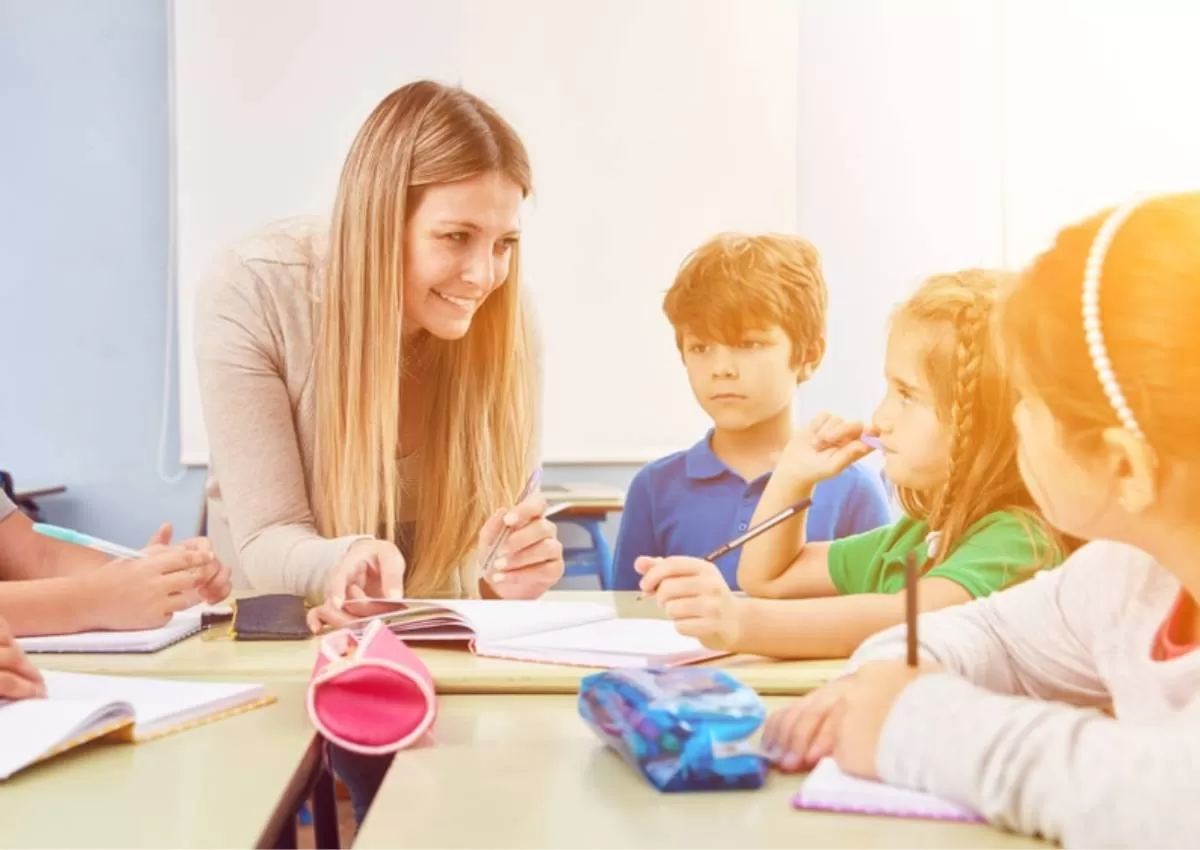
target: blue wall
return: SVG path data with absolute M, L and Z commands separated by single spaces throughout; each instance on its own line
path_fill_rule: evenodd
M 69 494 L 44 501 L 49 519 L 130 543 L 142 542 L 164 518 L 190 532 L 198 515 L 202 474 L 192 470 L 180 483 L 166 484 L 158 476 L 156 456 L 162 401 L 167 283 L 167 20 L 164 0 L 0 0 L 0 216 L 0 330 L 5 361 L 0 366 L 0 466 L 12 471 L 20 485 L 67 484 Z M 169 458 L 178 458 L 177 427 L 171 422 Z
M 203 474 L 193 469 L 177 484 L 160 480 L 156 459 L 164 365 L 168 219 L 167 0 L 0 0 L 0 328 L 0 467 L 14 472 L 18 485 L 66 484 L 70 492 L 43 502 L 49 520 L 134 545 L 142 541 L 165 519 L 190 532 L 198 519 Z M 635 470 L 627 467 L 561 468 L 547 471 L 547 481 L 595 481 L 625 487 Z M 178 456 L 177 402 L 169 399 L 168 474 Z

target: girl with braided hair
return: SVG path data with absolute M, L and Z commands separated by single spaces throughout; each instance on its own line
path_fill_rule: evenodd
M 1200 825 L 1195 786 L 1200 756 L 1200 456 L 1195 436 L 1200 425 L 1200 359 L 1196 329 L 1200 318 L 1200 191 L 1128 203 L 1063 230 L 1006 295 L 997 316 L 999 347 L 1019 390 L 1013 412 L 1022 475 L 1048 520 L 1064 532 L 1088 540 L 1058 568 L 999 594 L 919 619 L 920 665 L 907 668 L 904 626 L 873 636 L 851 659 L 848 675 L 794 703 L 769 719 L 762 742 L 782 761 L 803 768 L 827 753 L 847 772 L 947 797 L 980 813 L 993 825 L 1058 841 L 1067 847 L 1199 847 Z
M 1007 274 L 970 270 L 931 278 L 895 312 L 889 336 L 885 370 L 889 387 L 869 426 L 823 413 L 797 432 L 780 457 L 753 519 L 756 524 L 811 495 L 816 485 L 878 448 L 884 453 L 886 473 L 897 487 L 905 514 L 893 524 L 829 543 L 806 542 L 804 511 L 745 544 L 737 579 L 749 597 L 736 597 L 711 563 L 691 558 L 639 559 L 642 590 L 652 594 L 682 634 L 693 636 L 712 648 L 785 658 L 845 658 L 871 635 L 905 620 L 904 582 L 906 559 L 915 556 L 922 576 L 919 608 L 928 611 L 968 602 L 1019 582 L 1061 560 L 1061 542 L 1043 520 L 1020 475 L 1012 417 L 1013 389 L 991 341 L 991 319 Z

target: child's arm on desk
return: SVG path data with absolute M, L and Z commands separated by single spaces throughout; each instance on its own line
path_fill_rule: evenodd
M 905 594 L 901 592 L 894 594 L 863 594 L 815 599 L 776 600 L 772 599 L 733 599 L 738 637 L 734 651 L 777 658 L 792 659 L 847 658 L 871 636 L 904 622 L 905 616 Z M 967 591 L 950 580 L 935 577 L 921 580 L 918 604 L 922 613 L 962 604 L 971 598 Z
M 1109 693 L 1096 667 L 1089 645 L 1095 640 L 1094 617 L 1078 616 L 1082 613 L 1121 609 L 1122 601 L 1114 599 L 1095 579 L 1097 568 L 1113 570 L 1111 551 L 1104 563 L 1095 563 L 1105 550 L 1085 547 L 1060 568 L 1040 573 L 1029 581 L 966 605 L 921 618 L 919 633 L 920 652 L 925 658 L 993 692 L 1060 700 L 1078 705 L 1103 706 L 1109 702 Z M 899 659 L 905 656 L 906 638 L 903 625 L 871 637 L 854 654 L 847 668 L 848 672 L 869 661 Z
M 841 658 L 848 657 L 866 638 L 905 619 L 905 594 L 863 594 L 815 599 L 760 599 L 735 596 L 713 564 L 699 559 L 674 557 L 663 559 L 639 559 L 643 591 L 654 598 L 682 635 L 693 636 L 712 649 L 792 659 Z M 924 612 L 966 602 L 971 595 L 956 582 L 937 577 L 923 578 L 918 602 Z
M 15 511 L 0 521 L 0 580 L 43 579 L 68 575 L 92 569 L 110 559 L 107 554 L 70 543 L 63 542 L 35 532 L 32 521 L 23 513 Z
M 15 634 L 21 636 L 71 633 L 96 629 L 133 630 L 156 628 L 165 624 L 174 613 L 202 602 L 205 589 L 223 569 L 211 553 L 175 547 L 161 550 L 139 560 L 111 560 L 80 574 L 50 578 L 0 582 L 0 616 L 8 620 Z

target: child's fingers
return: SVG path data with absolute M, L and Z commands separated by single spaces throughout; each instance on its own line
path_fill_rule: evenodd
M 771 738 L 768 744 L 773 760 L 780 769 L 786 772 L 791 772 L 799 769 L 801 760 L 808 748 L 809 738 L 815 729 L 815 725 L 821 719 L 815 695 L 809 695 L 800 699 L 786 710 L 774 725 Z
M 152 572 L 163 574 L 194 570 L 205 567 L 215 559 L 211 552 L 201 552 L 175 547 L 159 551 L 139 561 L 146 569 Z
M 231 574 L 229 568 L 214 559 L 215 568 L 210 578 L 200 586 L 200 592 L 205 602 L 212 604 L 224 600 L 231 593 Z
M 842 446 L 835 452 L 834 457 L 835 464 L 844 468 L 870 455 L 874 450 L 872 447 L 856 439 Z
M 45 693 L 44 685 L 12 672 L 0 671 L 0 698 L 7 699 L 26 699 L 44 697 Z
M 864 429 L 862 423 L 858 421 L 844 421 L 839 418 L 830 420 L 817 435 L 813 446 L 818 450 L 844 445 L 859 438 L 863 433 Z
M 173 528 L 172 524 L 168 522 L 164 522 L 152 536 L 146 544 L 146 548 L 169 545 L 173 534 Z
M 670 576 L 658 585 L 655 596 L 661 607 L 674 600 L 707 597 L 711 596 L 714 588 L 710 577 L 702 575 Z
M 634 566 L 635 571 L 640 575 L 644 575 L 661 559 L 649 556 L 639 556 L 635 559 Z
M 709 566 L 706 562 L 690 558 L 673 557 L 660 559 L 648 569 L 640 583 L 640 587 L 643 592 L 652 593 L 664 581 L 669 578 L 695 575 Z
M 0 647 L 0 669 L 10 670 L 40 685 L 43 681 L 41 673 L 32 663 L 17 644 Z
M 665 603 L 660 600 L 660 604 L 664 613 L 669 619 L 677 621 L 691 619 L 707 618 L 711 609 L 707 604 L 707 600 L 695 596 L 676 597 Z
M 813 735 L 807 751 L 801 759 L 800 770 L 811 770 L 821 759 L 832 755 L 836 742 L 838 729 L 843 712 L 843 704 L 839 700 L 824 714 Z
M 672 620 L 678 633 L 683 636 L 694 638 L 702 642 L 715 634 L 716 630 L 714 622 L 710 617 L 688 617 Z
M 829 413 L 823 411 L 812 418 L 806 427 L 806 430 L 815 437 L 833 416 Z

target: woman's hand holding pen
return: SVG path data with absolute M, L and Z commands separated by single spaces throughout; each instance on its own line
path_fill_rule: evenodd
M 873 443 L 876 435 L 874 430 L 857 421 L 848 421 L 828 413 L 822 413 L 812 419 L 808 424 L 797 430 L 776 462 L 773 478 L 785 478 L 795 483 L 810 486 L 837 475 L 853 463 L 870 454 L 875 448 L 863 440 L 864 436 Z
M 561 579 L 565 568 L 562 543 L 558 540 L 556 525 L 545 517 L 548 506 L 544 495 L 534 492 L 514 507 L 496 511 L 485 524 L 479 535 L 480 565 L 483 579 L 496 597 L 507 599 L 536 599 Z M 488 559 L 494 550 L 494 556 L 489 565 Z
M 636 560 L 635 569 L 642 577 L 639 587 L 643 593 L 654 598 L 680 634 L 696 638 L 706 647 L 723 651 L 737 651 L 743 631 L 743 616 L 746 600 L 735 596 L 716 566 L 710 561 L 687 557 L 671 557 L 663 558 L 641 557 Z

